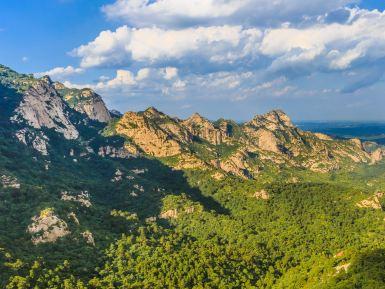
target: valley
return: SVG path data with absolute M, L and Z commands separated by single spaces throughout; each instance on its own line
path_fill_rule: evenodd
M 186 119 L 173 118 L 153 107 L 140 112 L 132 111 L 119 114 L 108 110 L 101 96 L 89 89 L 70 89 L 48 77 L 36 78 L 31 75 L 20 74 L 5 66 L 0 67 L 0 287 L 8 289 L 47 288 L 79 289 L 206 288 L 322 289 L 385 288 L 385 242 L 385 150 L 379 138 L 370 136 L 383 134 L 381 127 L 367 133 L 366 126 L 360 126 L 357 131 L 343 130 L 338 126 L 295 125 L 282 110 L 273 110 L 241 124 L 231 120 L 222 119 L 211 121 L 197 113 Z

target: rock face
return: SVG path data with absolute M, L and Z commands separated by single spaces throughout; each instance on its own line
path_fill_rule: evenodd
M 30 126 L 37 129 L 46 128 L 53 129 L 59 133 L 63 134 L 66 139 L 78 139 L 79 133 L 69 119 L 69 114 L 66 105 L 53 87 L 49 78 L 35 82 L 24 94 L 21 102 L 15 111 L 15 114 L 12 118 L 13 121 L 19 123 L 25 120 Z
M 105 157 L 107 156 L 113 158 L 121 158 L 123 159 L 137 156 L 137 152 L 132 150 L 128 150 L 130 149 L 125 146 L 123 147 L 116 147 L 108 145 L 106 146 L 100 147 L 98 153 L 99 156 Z
M 345 141 L 335 140 L 323 134 L 315 134 L 303 131 L 294 126 L 289 117 L 280 110 L 275 110 L 263 115 L 257 115 L 250 121 L 240 125 L 230 121 L 220 120 L 214 124 L 197 113 L 185 120 L 170 117 L 152 107 L 145 111 L 137 113 L 133 112 L 126 113 L 117 123 L 115 127 L 115 133 L 128 139 L 133 147 L 137 147 L 146 154 L 158 157 L 178 157 L 171 165 L 177 169 L 206 169 L 214 167 L 231 174 L 246 178 L 256 177 L 260 171 L 269 166 L 306 168 L 316 172 L 324 173 L 334 170 L 338 170 L 346 161 L 356 163 L 367 163 L 381 161 L 383 151 L 377 151 L 371 154 L 365 151 L 363 144 L 358 140 Z
M 333 139 L 333 138 L 325 134 L 321 133 L 315 133 L 313 134 L 321 140 L 332 141 Z
M 226 136 L 220 129 L 215 127 L 211 122 L 201 116 L 197 112 L 191 116 L 191 117 L 181 123 L 190 131 L 190 133 L 193 135 L 205 140 L 214 145 L 218 145 L 222 143 Z
M 43 155 L 47 155 L 52 148 L 49 137 L 57 139 L 43 129 L 54 130 L 69 140 L 79 139 L 78 143 L 84 146 L 83 152 L 78 155 L 82 157 L 95 152 L 101 157 L 126 158 L 148 155 L 160 158 L 166 163 L 176 169 L 190 169 L 219 170 L 224 174 L 230 174 L 245 178 L 256 178 L 261 171 L 272 169 L 280 170 L 291 167 L 311 170 L 315 172 L 324 173 L 362 163 L 374 164 L 384 159 L 384 149 L 366 145 L 356 138 L 350 141 L 336 140 L 322 134 L 315 134 L 301 130 L 295 126 L 287 115 L 282 110 L 274 110 L 262 115 L 257 115 L 251 120 L 242 124 L 223 119 L 213 122 L 196 113 L 184 120 L 168 116 L 152 107 L 142 112 L 128 112 L 122 116 L 113 113 L 114 120 L 110 121 L 112 117 L 100 96 L 89 89 L 70 89 L 59 83 L 52 83 L 48 76 L 38 79 L 25 75 L 20 75 L 8 69 L 0 67 L 0 82 L 17 92 L 12 103 L 12 109 L 6 111 L 8 120 L 12 112 L 11 119 L 16 127 L 14 135 L 20 142 L 32 147 Z M 86 139 L 86 124 L 95 131 L 101 129 L 101 125 L 89 121 L 109 122 L 101 134 L 107 138 Z M 123 137 L 118 140 L 110 140 L 117 136 Z M 81 137 L 78 131 L 85 132 Z M 0 101 L 6 102 L 4 96 Z
M 91 232 L 87 230 L 88 231 L 86 231 L 81 234 L 83 238 L 84 238 L 88 245 L 89 244 L 93 246 L 95 246 L 95 243 L 94 238 L 92 232 Z
M 39 215 L 33 217 L 32 220 L 33 221 L 31 225 L 29 225 L 27 230 L 32 236 L 32 242 L 36 245 L 43 243 L 49 243 L 56 242 L 60 238 L 70 234 L 70 232 L 66 223 L 66 222 L 61 219 L 56 215 L 54 213 L 53 209 L 46 209 L 41 211 Z
M 255 198 L 265 200 L 269 200 L 270 198 L 270 197 L 269 193 L 265 190 L 260 190 L 262 191 L 255 192 L 253 196 Z
M 178 213 L 177 209 L 172 209 L 161 213 L 159 217 L 159 218 L 164 219 L 176 219 L 178 217 Z
M 79 203 L 82 206 L 87 207 L 87 208 L 92 206 L 90 199 L 89 193 L 86 191 L 82 191 L 79 193 L 73 193 L 65 191 L 61 193 L 61 200 L 66 201 L 70 201 Z
M 3 174 L 0 178 L 0 182 L 3 187 L 3 188 L 7 188 L 20 189 L 21 186 L 17 178 L 15 177 L 4 175 Z
M 27 128 L 24 128 L 17 131 L 16 130 L 15 136 L 20 142 L 26 145 L 28 145 L 32 147 L 37 151 L 41 153 L 42 155 L 47 156 L 48 154 L 49 139 L 43 132 L 39 131 L 34 132 Z
M 360 208 L 370 208 L 375 209 L 377 210 L 382 209 L 381 200 L 381 199 L 385 197 L 385 193 L 383 192 L 377 192 L 371 197 L 367 199 L 361 201 L 357 203 L 357 206 Z
M 176 120 L 160 112 L 153 108 L 150 108 L 141 113 L 127 112 L 120 120 L 116 126 L 116 130 L 117 134 L 124 136 L 130 139 L 143 151 L 147 154 L 158 157 L 164 157 L 178 155 L 183 151 L 183 144 L 187 142 L 191 141 L 191 135 L 188 130 L 184 127 Z
M 80 90 L 76 89 L 69 89 L 60 83 L 55 83 L 55 87 L 58 91 L 63 97 L 70 107 L 77 111 L 86 115 L 91 119 L 101 122 L 107 122 L 111 120 L 111 115 L 104 102 L 100 96 L 90 89 L 86 88 Z
M 385 149 L 381 148 L 376 149 L 373 153 L 372 151 L 371 158 L 372 163 L 375 163 L 380 161 L 384 159 L 385 155 Z

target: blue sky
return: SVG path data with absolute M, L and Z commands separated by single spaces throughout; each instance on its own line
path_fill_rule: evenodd
M 155 106 L 169 114 L 185 117 L 196 111 L 212 119 L 222 117 L 245 120 L 271 109 L 282 108 L 296 120 L 385 120 L 384 74 L 385 54 L 385 1 L 331 0 L 314 0 L 305 2 L 298 0 L 118 0 L 21 0 L 17 1 L 0 1 L 0 63 L 24 73 L 49 74 L 53 79 L 74 87 L 91 87 L 102 95 L 109 107 L 123 111 L 144 109 L 149 106 Z

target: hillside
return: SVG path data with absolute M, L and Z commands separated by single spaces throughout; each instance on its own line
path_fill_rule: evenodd
M 197 113 L 184 120 L 168 116 L 152 107 L 142 112 L 127 112 L 121 116 L 107 109 L 101 96 L 89 89 L 71 89 L 46 77 L 37 79 L 30 75 L 20 74 L 4 66 L 0 66 L 0 286 L 9 289 L 23 288 L 152 288 L 320 288 L 384 288 L 385 249 L 384 245 L 385 215 L 385 148 L 355 139 L 347 140 L 335 139 L 324 134 L 307 132 L 297 128 L 283 111 L 275 110 L 243 123 L 223 119 L 210 121 Z

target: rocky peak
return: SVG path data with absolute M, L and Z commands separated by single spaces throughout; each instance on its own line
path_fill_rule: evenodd
M 188 118 L 188 120 L 197 124 L 205 123 L 209 122 L 206 118 L 202 117 L 199 113 L 195 112 L 194 114 L 189 117 L 191 118 Z
M 217 145 L 221 144 L 225 135 L 224 135 L 222 131 L 214 126 L 209 120 L 203 117 L 199 113 L 195 113 L 190 117 L 181 123 L 189 130 L 192 135 L 199 137 L 207 141 L 212 144 Z
M 60 82 L 54 82 L 54 84 L 53 84 L 55 89 L 58 90 L 66 89 L 66 87 Z
M 49 85 L 53 85 L 53 81 L 51 79 L 48 75 L 46 75 L 42 77 L 41 78 L 40 80 L 48 84 Z
M 166 115 L 162 112 L 161 112 L 155 108 L 154 107 L 150 107 L 148 108 L 144 111 L 144 115 L 147 117 L 152 118 L 162 118 Z
M 253 120 L 248 123 L 258 127 L 263 126 L 270 130 L 274 130 L 288 128 L 293 128 L 294 126 L 290 118 L 281 110 L 273 110 L 265 114 L 255 116 Z
M 189 133 L 178 121 L 151 107 L 145 111 L 140 113 L 130 112 L 123 115 L 116 125 L 115 129 L 118 134 L 130 138 L 143 151 L 147 154 L 160 157 L 177 155 L 181 153 L 183 144 L 190 141 L 191 137 Z
M 53 86 L 49 82 L 47 78 L 42 80 L 39 80 L 33 83 L 30 88 L 26 90 L 18 107 L 16 108 L 15 113 L 11 120 L 18 123 L 25 121 L 31 126 L 37 129 L 46 128 L 53 129 L 59 133 L 63 134 L 66 139 L 78 139 L 79 133 L 76 128 L 69 119 L 69 114 L 66 105 Z
M 104 102 L 101 96 L 96 93 L 91 89 L 87 88 L 80 89 L 70 89 L 66 88 L 63 84 L 59 83 L 53 84 L 60 94 L 68 104 L 72 108 L 77 111 L 88 116 L 90 119 L 95 120 L 101 122 L 107 122 L 111 120 L 111 115 Z

